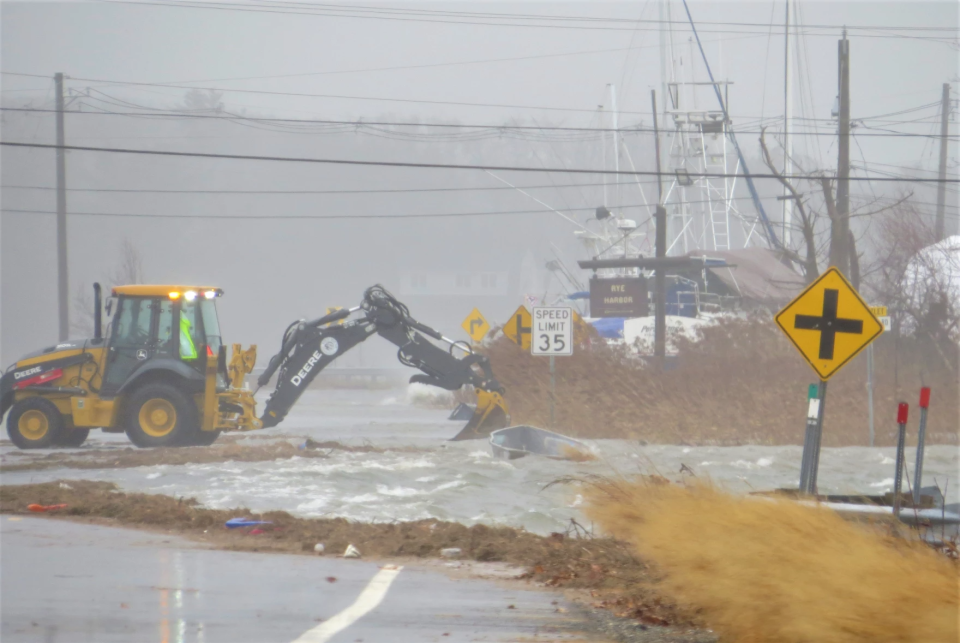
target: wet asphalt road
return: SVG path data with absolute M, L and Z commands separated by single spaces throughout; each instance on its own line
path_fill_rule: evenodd
M 34 642 L 55 643 L 302 643 L 520 641 L 582 641 L 596 638 L 574 633 L 583 624 L 572 607 L 569 613 L 557 613 L 557 595 L 489 581 L 451 578 L 439 572 L 410 567 L 384 572 L 376 563 L 360 560 L 208 550 L 179 537 L 41 518 L 5 516 L 1 518 L 0 593 L 2 597 L 0 635 L 4 643 Z

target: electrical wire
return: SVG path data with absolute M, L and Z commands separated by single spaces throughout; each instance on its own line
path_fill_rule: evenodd
M 622 135 L 653 133 L 653 128 L 633 125 L 616 129 L 601 127 L 592 128 L 580 127 L 500 125 L 490 124 L 421 123 L 394 121 L 357 121 L 310 119 L 296 119 L 269 117 L 254 117 L 230 114 L 223 116 L 182 112 L 165 112 L 148 107 L 153 111 L 146 113 L 106 111 L 96 112 L 76 110 L 64 110 L 65 114 L 92 116 L 114 116 L 152 118 L 170 118 L 233 121 L 247 121 L 255 123 L 285 123 L 340 126 L 342 132 L 377 127 L 407 127 L 418 128 L 427 127 L 461 129 L 481 129 L 504 133 L 524 131 L 589 132 L 591 137 L 595 134 L 617 131 Z M 860 136 L 883 138 L 940 138 L 939 134 L 929 134 L 906 132 L 900 132 L 886 128 L 877 128 L 863 125 L 864 128 L 877 131 L 879 133 L 859 133 Z M 0 107 L 0 111 L 18 112 L 57 113 L 55 109 Z M 794 136 L 816 136 L 837 137 L 834 132 L 815 132 L 795 130 Z M 739 134 L 761 134 L 760 130 L 736 129 Z M 960 135 L 949 135 L 950 140 L 959 139 Z M 585 140 L 589 137 L 584 137 L 570 140 Z M 419 135 L 424 138 L 429 135 Z
M 446 169 L 525 172 L 549 172 L 573 174 L 599 174 L 606 175 L 674 177 L 679 175 L 670 172 L 613 170 L 580 168 L 538 168 L 526 166 L 512 166 L 465 164 L 426 163 L 298 157 L 212 153 L 101 147 L 44 144 L 6 141 L 0 141 L 0 145 L 10 147 L 93 152 L 172 157 L 307 163 L 313 164 L 430 169 Z M 811 177 L 800 175 L 790 175 L 705 172 L 701 173 L 685 173 L 684 178 L 727 178 L 782 179 L 807 179 Z M 850 177 L 849 181 L 866 180 L 886 182 L 930 183 L 960 183 L 957 179 L 942 179 L 883 176 L 879 177 Z

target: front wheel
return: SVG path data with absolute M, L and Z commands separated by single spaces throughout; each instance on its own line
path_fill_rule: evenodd
M 39 397 L 31 397 L 22 400 L 13 405 L 8 415 L 7 424 L 7 432 L 12 442 L 21 449 L 27 449 L 48 448 L 54 446 L 64 431 L 64 422 L 62 414 L 52 401 Z
M 185 446 L 210 446 L 217 440 L 221 432 L 222 431 L 204 431 L 200 430 L 191 436 Z
M 56 443 L 58 446 L 71 447 L 80 447 L 86 440 L 89 434 L 90 430 L 89 428 L 74 428 L 72 429 L 65 429 L 60 436 Z
M 159 383 L 149 384 L 136 390 L 124 404 L 124 426 L 129 439 L 137 446 L 143 448 L 177 446 L 190 443 L 194 435 L 199 432 L 198 412 L 191 398 L 172 385 Z

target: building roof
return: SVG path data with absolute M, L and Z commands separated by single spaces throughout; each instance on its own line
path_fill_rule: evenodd
M 801 292 L 806 285 L 804 278 L 795 270 L 780 261 L 776 252 L 763 248 L 752 247 L 738 250 L 703 252 L 693 252 L 688 256 L 701 256 L 705 255 L 709 258 L 719 258 L 725 260 L 732 267 L 707 268 L 734 293 L 745 299 L 768 304 L 785 304 Z

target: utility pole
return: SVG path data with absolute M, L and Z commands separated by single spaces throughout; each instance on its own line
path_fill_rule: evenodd
M 792 139 L 790 131 L 792 115 L 792 89 L 791 74 L 790 22 L 791 0 L 785 0 L 785 50 L 784 67 L 785 73 L 784 102 L 785 110 L 784 133 L 784 165 L 783 174 L 788 177 L 792 175 Z M 792 196 L 787 187 L 783 185 L 783 204 L 781 237 L 784 247 L 790 248 L 791 243 L 791 231 L 793 208 Z
M 850 163 L 850 106 L 849 83 L 849 43 L 845 29 L 842 40 L 838 41 L 839 65 L 838 75 L 839 85 L 839 141 L 837 199 L 836 207 L 838 219 L 837 233 L 839 238 L 830 240 L 837 245 L 838 268 L 849 277 L 849 261 L 852 250 L 849 246 L 849 185 Z
M 661 162 L 660 143 L 657 116 L 657 106 L 655 90 L 651 90 L 651 95 L 655 142 L 655 151 L 658 187 L 658 199 L 655 214 L 655 252 L 657 259 L 666 258 L 667 217 L 666 210 L 663 206 L 663 187 L 661 171 Z M 663 266 L 658 266 L 655 272 L 655 327 L 654 356 L 660 368 L 665 366 L 665 336 L 666 332 L 665 321 L 665 278 Z
M 935 230 L 936 241 L 942 240 L 945 236 L 945 196 L 948 143 L 948 130 L 950 110 L 950 83 L 944 83 L 942 93 L 941 117 L 940 150 L 937 195 L 937 204 Z
M 57 73 L 55 77 L 56 91 L 56 137 L 57 141 L 56 158 L 57 192 L 57 242 L 59 342 L 66 341 L 69 337 L 68 285 L 66 199 L 64 112 L 64 77 L 63 73 Z

